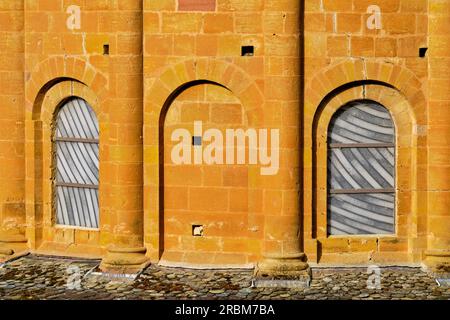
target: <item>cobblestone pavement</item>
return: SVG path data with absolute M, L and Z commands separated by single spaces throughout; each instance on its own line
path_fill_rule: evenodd
M 234 271 L 202 270 L 192 270 L 154 266 L 150 266 L 134 281 L 110 278 L 89 273 L 98 265 L 98 261 L 77 260 L 30 255 L 8 263 L 0 267 L 0 299 L 233 299 L 297 299 L 441 299 L 450 300 L 450 287 L 439 287 L 434 279 L 417 268 L 381 268 L 380 289 L 367 289 L 367 281 L 370 276 L 364 268 L 345 269 L 313 269 L 313 279 L 309 288 L 303 289 L 271 288 L 252 288 L 252 272 L 247 270 Z M 376 280 L 369 282 L 376 285 Z

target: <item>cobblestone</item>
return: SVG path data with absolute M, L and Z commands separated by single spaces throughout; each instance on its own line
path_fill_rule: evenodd
M 401 299 L 450 300 L 450 287 L 438 287 L 434 278 L 417 268 L 381 268 L 380 288 L 371 290 L 367 285 L 368 273 L 362 268 L 330 269 L 314 268 L 310 287 L 301 289 L 275 288 L 257 288 L 251 287 L 253 273 L 248 270 L 196 270 L 155 266 L 150 266 L 135 280 L 112 278 L 89 273 L 98 265 L 99 261 L 68 259 L 30 255 L 9 263 L 0 268 L 0 299 L 16 300 L 21 299 L 178 299 L 225 299 L 236 300 L 271 299 L 307 300 L 316 299 Z

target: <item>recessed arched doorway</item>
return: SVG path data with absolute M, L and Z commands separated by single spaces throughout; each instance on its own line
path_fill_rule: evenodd
M 247 162 L 243 164 L 227 164 L 225 160 L 219 161 L 221 151 L 216 150 L 210 154 L 215 155 L 214 159 L 205 159 L 205 151 L 214 139 L 203 134 L 211 129 L 225 136 L 226 129 L 248 129 L 248 123 L 242 103 L 231 91 L 216 83 L 203 81 L 190 83 L 173 95 L 169 105 L 162 116 L 160 124 L 161 139 L 160 172 L 161 233 L 163 249 L 161 263 L 176 265 L 225 266 L 244 266 L 256 261 L 260 248 L 262 230 L 249 225 L 249 168 Z M 188 136 L 184 141 L 177 131 L 183 130 Z M 244 150 L 246 158 L 249 150 Z M 187 156 L 183 151 L 190 150 Z M 183 159 L 174 159 L 174 155 Z
M 312 223 L 312 236 L 316 246 L 308 246 L 307 254 L 319 263 L 332 264 L 401 263 L 414 259 L 412 251 L 414 247 L 413 243 L 418 231 L 418 225 L 410 222 L 418 217 L 419 213 L 416 209 L 417 194 L 415 190 L 417 180 L 417 149 L 418 137 L 414 134 L 415 117 L 409 104 L 396 89 L 381 83 L 368 84 L 363 87 L 356 83 L 345 88 L 320 104 L 314 119 L 313 164 L 313 198 L 314 212 Z

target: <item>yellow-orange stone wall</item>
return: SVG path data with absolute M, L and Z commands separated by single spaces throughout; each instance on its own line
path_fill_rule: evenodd
M 178 0 L 0 0 L 0 245 L 7 247 L 11 239 L 25 241 L 30 250 L 46 253 L 93 257 L 104 257 L 110 247 L 145 248 L 147 257 L 154 262 L 161 260 L 188 265 L 244 265 L 260 261 L 265 256 L 286 256 L 305 252 L 310 262 L 341 264 L 366 263 L 421 263 L 429 255 L 446 260 L 450 249 L 450 0 L 216 0 L 214 11 L 178 10 Z M 326 129 L 333 112 L 348 101 L 370 98 L 381 103 L 392 113 L 397 130 L 396 235 L 384 237 L 328 237 L 326 233 Z M 84 230 L 55 226 L 53 202 L 51 124 L 57 105 L 74 94 L 88 101 L 96 111 L 100 125 L 100 230 Z M 194 120 L 202 120 L 205 128 L 263 128 L 280 130 L 280 169 L 276 176 L 261 176 L 257 165 L 173 165 L 170 160 L 170 132 L 180 127 L 192 130 Z M 381 8 L 382 30 L 369 30 L 366 23 L 370 4 Z M 81 7 L 81 30 L 69 30 L 66 26 L 70 4 Z M 192 224 L 204 225 L 204 237 L 192 237 Z M 241 46 L 254 46 L 254 56 L 241 56 Z M 428 49 L 425 57 L 418 57 L 421 47 Z M 106 43 L 110 54 L 103 54 Z

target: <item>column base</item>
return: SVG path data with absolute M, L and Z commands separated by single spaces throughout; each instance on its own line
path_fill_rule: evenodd
M 446 274 L 450 275 L 450 250 L 429 250 L 425 252 L 425 260 L 424 262 L 426 266 L 432 273 L 439 274 Z
M 308 281 L 311 277 L 311 271 L 306 261 L 306 255 L 303 253 L 297 253 L 299 254 L 281 255 L 266 255 L 264 260 L 258 264 L 255 270 L 255 276 L 257 277 L 289 280 L 306 279 L 307 277 Z
M 150 264 L 150 260 L 145 256 L 146 248 L 142 247 L 136 248 L 127 248 L 109 247 L 106 256 L 102 260 L 100 267 L 101 272 L 128 274 L 132 274 L 140 272 Z
M 28 251 L 27 243 L 27 239 L 23 235 L 15 233 L 7 234 L 0 232 L 0 262 L 5 262 L 12 259 L 16 258 L 27 253 Z

